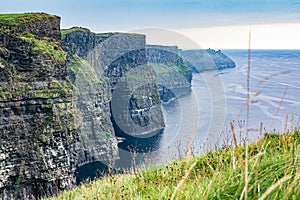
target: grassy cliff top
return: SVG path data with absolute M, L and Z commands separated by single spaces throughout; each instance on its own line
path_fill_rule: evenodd
M 74 26 L 76 27 L 72 27 L 67 29 L 61 29 L 61 33 L 62 37 L 63 37 L 68 34 L 75 32 L 83 32 L 90 33 L 94 34 L 99 37 L 109 37 L 115 35 L 120 35 L 137 36 L 144 36 L 143 34 L 135 33 L 118 32 L 111 32 L 97 33 L 91 32 L 88 28 L 80 27 Z
M 0 14 L 0 34 L 9 35 L 15 37 L 33 45 L 33 50 L 42 54 L 46 55 L 50 58 L 60 62 L 64 62 L 66 60 L 66 56 L 61 47 L 59 42 L 60 40 L 60 31 L 59 33 L 60 25 L 60 17 L 44 13 L 21 13 L 17 14 Z
M 43 20 L 51 18 L 60 18 L 57 16 L 44 13 L 20 13 L 18 14 L 0 14 L 0 25 L 5 26 L 16 26 L 21 24 L 28 23 L 39 20 Z
M 67 34 L 68 34 L 75 32 L 79 32 L 77 31 L 82 32 L 90 32 L 90 30 L 86 28 L 80 27 L 71 27 L 73 28 L 66 29 L 62 29 L 61 32 L 62 37 L 63 37 Z
M 66 54 L 63 50 L 60 45 L 54 42 L 41 39 L 37 39 L 33 34 L 28 33 L 18 36 L 18 38 L 33 45 L 33 50 L 42 54 L 46 55 L 52 59 L 59 62 L 64 62 L 66 59 Z
M 245 152 L 245 147 L 227 148 L 220 151 L 207 153 L 205 156 L 191 158 L 190 163 L 186 160 L 177 161 L 162 167 L 149 169 L 138 173 L 118 175 L 112 175 L 106 178 L 82 185 L 76 189 L 68 191 L 53 199 L 244 199 L 245 194 L 250 199 L 300 199 L 300 132 L 295 133 L 286 135 L 274 135 L 266 134 L 264 138 L 250 145 L 247 158 Z M 245 163 L 246 159 L 248 163 L 248 184 L 245 184 Z

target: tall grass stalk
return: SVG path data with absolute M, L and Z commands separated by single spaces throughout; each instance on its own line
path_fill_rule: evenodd
M 287 133 L 288 119 L 288 114 L 286 114 L 285 122 L 284 125 L 283 134 L 286 134 Z
M 189 147 L 186 158 L 186 165 L 188 166 L 189 164 L 192 152 L 193 146 L 194 141 L 196 132 L 197 131 L 197 127 L 200 115 L 200 111 L 198 111 L 195 119 L 192 133 L 191 138 L 189 143 Z
M 178 195 L 176 199 L 177 200 L 179 200 L 180 196 L 180 191 L 181 193 L 182 188 L 190 174 L 193 168 L 196 166 L 197 162 L 194 162 L 188 170 L 186 170 L 186 172 L 184 176 L 180 181 L 174 190 L 173 194 L 172 195 L 171 200 L 173 200 L 175 197 L 178 192 Z
M 292 124 L 291 129 L 291 133 L 293 133 L 295 129 L 295 122 L 294 113 L 292 113 L 292 123 L 291 121 Z
M 275 116 L 277 116 L 282 106 L 282 104 L 284 100 L 287 93 L 288 86 L 286 86 L 286 87 L 281 98 L 280 102 L 276 111 Z
M 258 200 L 263 200 L 267 198 L 272 192 L 275 189 L 281 185 L 285 182 L 292 178 L 292 176 L 290 175 L 286 175 L 288 176 L 285 176 L 279 180 L 277 182 L 267 189 L 268 190 L 264 193 L 263 194 Z
M 246 126 L 246 141 L 245 160 L 245 185 L 244 190 L 245 200 L 247 200 L 248 196 L 248 156 L 249 130 L 249 124 L 250 100 L 250 75 L 251 57 L 251 31 L 249 30 L 248 49 L 248 61 L 247 80 L 247 107 Z M 241 197 L 242 199 L 242 196 Z
M 242 167 L 244 166 L 240 150 L 238 147 L 239 147 L 237 140 L 235 131 L 233 122 L 232 121 L 230 122 L 231 130 L 233 137 L 236 149 L 236 151 L 237 153 L 240 166 Z

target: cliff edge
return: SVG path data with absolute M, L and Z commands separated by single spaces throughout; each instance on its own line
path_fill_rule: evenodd
M 221 50 L 205 49 L 207 50 L 200 49 L 198 50 L 188 50 L 182 51 L 182 55 L 184 59 L 184 62 L 191 68 L 193 72 L 200 72 L 210 70 L 220 70 L 230 68 L 235 68 L 236 66 L 235 62 L 229 57 L 222 53 Z
M 78 131 L 80 123 L 80 116 L 76 107 L 76 97 L 73 85 L 66 78 L 66 55 L 61 47 L 60 18 L 56 16 L 38 13 L 30 14 L 8 14 L 0 15 L 0 142 L 0 199 L 30 199 L 43 197 L 55 194 L 64 189 L 72 187 L 75 181 L 74 174 L 76 166 L 76 148 L 78 140 Z

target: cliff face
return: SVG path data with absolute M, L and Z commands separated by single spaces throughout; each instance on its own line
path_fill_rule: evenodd
M 109 79 L 112 92 L 111 108 L 112 120 L 116 129 L 120 132 L 130 135 L 138 136 L 147 134 L 162 129 L 164 126 L 164 122 L 162 112 L 160 106 L 160 99 L 157 86 L 157 79 L 152 68 L 147 65 L 145 45 L 145 36 L 138 34 L 112 33 L 107 34 L 96 34 L 102 40 L 97 46 L 87 57 L 88 61 L 94 66 L 100 66 L 95 68 L 95 70 L 99 75 L 103 73 L 105 77 Z
M 118 154 L 117 141 L 115 137 L 115 129 L 126 134 L 142 134 L 160 129 L 164 126 L 162 113 L 160 109 L 160 101 L 155 80 L 155 74 L 146 73 L 144 66 L 146 62 L 145 45 L 145 36 L 134 34 L 111 33 L 95 34 L 86 29 L 78 28 L 74 28 L 63 31 L 63 46 L 69 57 L 69 73 L 79 90 L 79 99 L 78 104 L 80 109 L 83 113 L 83 133 L 80 135 L 83 146 L 78 160 L 84 160 L 84 163 L 99 161 L 112 165 L 114 160 L 118 159 Z M 74 62 L 75 59 L 80 60 L 80 71 L 74 69 Z M 154 84 L 150 86 L 148 79 Z M 146 88 L 139 89 L 142 85 Z M 90 145 L 96 143 L 100 145 Z
M 74 173 L 76 166 L 76 148 L 78 140 L 78 125 L 80 125 L 80 118 L 74 102 L 75 98 L 73 85 L 66 78 L 66 57 L 60 45 L 60 17 L 44 14 L 19 14 L 15 15 L 0 15 L 0 136 L 0 199 L 31 199 L 53 194 L 74 185 Z
M 236 66 L 234 61 L 220 51 L 220 50 L 216 51 L 212 49 L 208 49 L 206 50 L 192 50 L 182 51 L 182 55 L 184 58 L 186 64 L 191 68 L 193 72 L 200 72 L 208 70 L 220 70 L 228 68 L 235 68 Z
M 192 72 L 190 68 L 184 63 L 180 55 L 180 50 L 175 46 L 147 45 L 147 61 L 153 68 L 158 78 L 158 82 L 160 94 L 162 100 L 167 101 L 173 98 L 179 97 L 189 92 L 190 92 L 191 83 L 192 77 Z
M 87 62 L 87 57 L 100 41 L 95 34 L 86 29 L 78 28 L 74 28 L 63 31 L 63 40 L 62 42 L 64 50 L 68 53 L 68 73 L 71 80 L 77 87 L 79 92 L 78 107 L 82 113 L 83 124 L 80 136 L 80 149 L 78 152 L 78 165 L 79 167 L 92 162 L 99 161 L 107 165 L 112 166 L 115 160 L 119 158 L 118 153 L 117 141 L 111 120 L 110 103 L 112 97 L 110 84 L 108 79 L 102 74 L 98 74 L 89 62 Z
M 111 99 L 111 93 L 108 80 L 104 77 L 99 78 L 94 70 L 89 63 L 76 55 L 68 62 L 68 69 L 71 79 L 78 89 L 79 93 L 78 103 L 78 107 L 82 113 L 83 124 L 80 136 L 80 150 L 78 153 L 78 167 L 88 163 L 98 161 L 104 162 L 106 164 L 111 166 L 116 159 L 118 159 L 118 155 L 117 140 L 116 140 L 112 124 L 110 118 L 110 108 L 109 104 Z

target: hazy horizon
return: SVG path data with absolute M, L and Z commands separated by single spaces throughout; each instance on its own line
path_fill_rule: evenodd
M 0 13 L 44 12 L 60 16 L 62 19 L 61 24 L 62 28 L 69 28 L 75 26 L 84 27 L 96 32 L 132 32 L 133 30 L 147 28 L 155 28 L 171 30 L 182 34 L 196 42 L 201 48 L 228 49 L 246 49 L 248 45 L 248 33 L 250 29 L 252 33 L 252 49 L 300 49 L 300 41 L 297 36 L 300 35 L 300 0 L 231 0 L 227 1 L 217 0 L 205 1 L 207 0 L 132 0 L 128 1 L 116 0 L 88 0 L 84 1 L 74 0 L 47 0 L 43 1 L 37 0 L 11 0 L 1 4 Z

